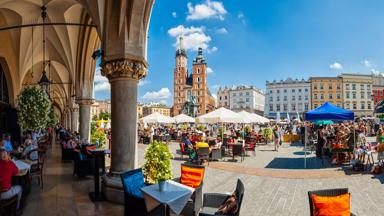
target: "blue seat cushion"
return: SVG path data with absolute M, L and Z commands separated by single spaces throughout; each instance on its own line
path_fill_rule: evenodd
M 143 198 L 142 191 L 141 193 L 141 188 L 145 186 L 144 178 L 143 174 L 140 169 L 140 171 L 132 173 L 131 175 L 127 176 L 123 179 L 125 189 L 128 194 L 137 198 Z

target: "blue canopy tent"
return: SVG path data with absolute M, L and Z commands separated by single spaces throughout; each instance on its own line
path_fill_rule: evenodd
M 315 122 L 313 121 L 324 120 L 340 121 L 347 120 L 354 120 L 354 112 L 344 109 L 338 107 L 334 105 L 329 102 L 326 102 L 321 106 L 313 110 L 309 111 L 305 113 L 305 120 L 308 121 Z M 304 149 L 305 155 L 304 166 L 306 169 L 306 151 L 307 135 L 307 131 L 305 131 L 305 145 Z M 307 127 L 305 127 L 305 130 L 307 130 Z
M 313 110 L 309 111 L 305 113 L 305 121 L 328 120 L 340 121 L 345 120 L 354 120 L 354 114 L 352 111 L 343 109 L 338 107 L 334 105 L 329 102 L 326 102 L 321 106 Z

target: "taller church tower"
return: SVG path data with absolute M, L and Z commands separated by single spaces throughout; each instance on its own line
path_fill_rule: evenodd
M 182 34 L 179 38 L 179 47 L 176 51 L 176 57 L 174 72 L 174 84 L 173 111 L 173 115 L 175 116 L 182 113 L 182 111 L 184 104 L 186 100 L 186 90 L 185 92 L 186 82 L 188 77 L 187 62 L 188 58 L 184 46 L 183 38 Z

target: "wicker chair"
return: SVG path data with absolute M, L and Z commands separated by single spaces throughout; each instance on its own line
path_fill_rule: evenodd
M 137 169 L 125 172 L 120 175 L 122 181 L 124 192 L 124 216 L 152 216 L 163 215 L 166 210 L 165 206 L 160 205 L 154 209 L 150 212 L 147 212 L 145 201 L 142 195 L 141 188 L 148 185 L 144 183 L 144 179 L 143 175 L 141 167 L 140 169 Z
M 336 189 L 330 189 L 314 191 L 309 191 L 308 194 L 309 201 L 310 213 L 311 216 L 314 216 L 313 213 L 314 208 L 313 210 L 312 194 L 322 196 L 330 196 L 328 197 L 343 195 L 349 193 L 348 190 L 348 188 L 340 188 Z M 351 213 L 351 216 L 353 216 L 355 215 Z
M 5 215 L 10 216 L 15 216 L 17 211 L 17 195 L 16 195 L 9 199 L 3 199 L 5 200 L 0 199 L 0 214 L 1 216 Z
M 43 188 L 43 170 L 45 158 L 46 153 L 44 150 L 40 149 L 34 149 L 28 153 L 28 158 L 30 158 L 30 155 L 34 153 L 34 152 L 38 152 L 38 158 L 31 166 L 30 173 L 29 175 L 31 181 L 33 179 L 31 178 L 37 177 L 38 179 L 38 183 L 40 186 L 42 190 Z
M 232 158 L 233 162 L 235 160 L 235 156 L 240 156 L 241 160 L 242 163 L 243 160 L 243 155 L 244 157 L 243 152 L 244 152 L 243 150 L 243 146 L 240 144 L 235 144 L 231 147 L 232 149 Z
M 210 193 L 206 193 L 204 194 L 203 203 L 203 207 L 199 214 L 199 216 L 213 216 L 218 209 L 227 199 L 229 195 L 228 194 Z M 240 214 L 241 206 L 244 195 L 245 190 L 244 185 L 240 179 L 238 179 L 236 188 L 235 193 L 237 198 L 238 206 L 238 210 L 236 214 L 235 214 L 231 216 L 239 216 Z

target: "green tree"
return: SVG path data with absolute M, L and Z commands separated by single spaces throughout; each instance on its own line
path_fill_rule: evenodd
M 95 132 L 91 134 L 91 142 L 94 143 L 98 142 L 99 144 L 99 148 L 104 149 L 105 149 L 106 143 L 107 138 L 106 137 L 105 132 L 104 134 L 103 130 L 95 130 Z

